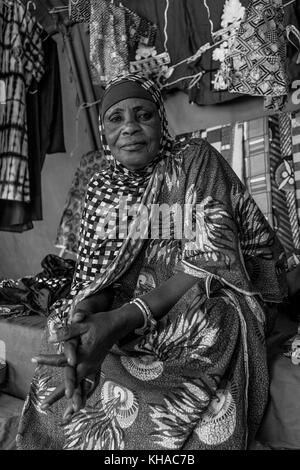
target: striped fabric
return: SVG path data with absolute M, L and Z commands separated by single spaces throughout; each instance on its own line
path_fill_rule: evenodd
M 276 219 L 277 230 L 277 234 L 286 251 L 293 251 L 294 245 L 288 207 L 285 193 L 279 189 L 275 179 L 275 173 L 277 168 L 282 162 L 283 157 L 280 145 L 280 138 L 278 117 L 274 116 L 268 118 L 269 132 L 270 137 L 269 142 L 269 148 L 270 170 L 271 182 L 272 202 L 273 214 Z
M 284 192 L 279 190 L 275 178 L 276 169 L 283 160 L 280 146 L 279 125 L 277 117 L 265 117 L 246 122 L 247 134 L 245 145 L 245 158 L 246 184 L 252 196 L 269 222 L 275 229 L 280 240 L 286 251 L 292 251 L 294 246 L 286 196 Z
M 298 219 L 300 223 L 300 112 L 297 113 L 299 114 L 295 114 L 292 119 L 292 151 L 293 159 L 295 174 L 295 179 L 296 199 Z
M 280 142 L 280 146 L 282 157 L 289 160 L 289 163 L 293 166 L 291 161 L 292 155 L 292 136 L 291 115 L 287 113 L 281 113 L 278 118 L 279 120 Z M 291 225 L 294 247 L 299 250 L 300 247 L 300 241 L 299 226 L 297 212 L 296 198 L 295 189 L 295 185 L 291 185 L 289 181 L 290 190 L 286 191 L 286 200 L 289 213 L 289 217 Z
M 0 199 L 25 202 L 30 202 L 30 196 L 28 164 L 28 145 L 25 102 L 26 92 L 33 78 L 38 82 L 44 73 L 42 43 L 40 36 L 42 29 L 29 13 L 25 10 L 23 4 L 18 0 L 14 0 L 8 7 L 4 2 L 0 2 L 0 80 L 5 84 L 6 102 L 2 107 L 0 115 Z
M 245 146 L 245 182 L 251 195 L 255 200 L 263 214 L 273 227 L 273 222 L 271 198 L 271 190 L 270 175 L 267 155 L 266 150 L 266 136 L 268 132 L 266 120 L 262 118 L 258 119 L 252 120 L 245 122 L 246 131 Z
M 200 132 L 199 136 L 204 139 L 208 141 L 217 151 L 219 151 L 226 160 L 231 166 L 232 162 L 232 125 L 230 124 L 228 125 L 224 125 L 208 128 Z M 196 137 L 195 133 L 192 135 Z

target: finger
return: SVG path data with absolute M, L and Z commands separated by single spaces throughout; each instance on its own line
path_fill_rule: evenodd
M 84 408 L 86 404 L 87 398 L 89 398 L 95 389 L 96 388 L 95 384 L 97 385 L 95 381 L 95 377 L 94 375 L 92 376 L 86 377 L 81 381 L 80 386 L 76 390 L 73 396 L 73 400 L 74 406 L 75 411 L 79 411 L 80 409 Z M 80 398 L 79 395 L 79 391 L 80 393 Z
M 77 362 L 77 353 L 76 353 L 79 340 L 78 338 L 74 338 L 70 340 L 69 340 L 64 343 L 64 354 L 67 360 L 69 365 L 74 366 L 76 366 Z
M 63 383 L 56 387 L 56 388 L 50 395 L 46 397 L 41 405 L 41 409 L 43 409 L 44 410 L 48 408 L 53 404 L 60 399 L 64 397 L 65 393 L 65 385 Z
M 80 410 L 83 406 L 82 399 L 82 388 L 80 384 L 75 390 L 73 395 L 72 397 L 74 412 L 76 412 Z
M 71 322 L 74 323 L 83 321 L 88 315 L 88 312 L 81 310 L 77 310 L 71 317 Z
M 77 380 L 79 384 L 84 378 L 89 376 L 90 374 L 91 376 L 91 372 L 88 367 L 86 363 L 82 362 L 76 366 L 76 368 Z
M 73 394 L 76 387 L 76 368 L 72 366 L 67 365 L 64 369 L 65 392 L 65 394 L 66 398 L 71 398 Z
M 63 426 L 69 423 L 72 418 L 72 417 L 74 413 L 73 402 L 69 400 L 69 403 L 66 408 L 63 415 L 62 420 L 60 424 Z
M 84 408 L 85 407 L 88 396 L 89 391 L 85 389 L 84 385 L 84 381 L 83 380 L 81 384 L 82 394 L 82 408 Z
M 43 355 L 45 354 L 41 354 L 35 356 L 31 358 L 31 362 L 43 365 L 55 366 L 59 367 L 63 367 L 67 364 L 67 360 L 65 355 L 63 354 L 51 354 Z
M 66 341 L 79 336 L 87 332 L 90 326 L 86 323 L 73 323 L 71 324 L 58 329 L 52 333 L 49 337 L 48 341 L 51 343 Z
M 85 401 L 86 401 L 86 399 L 90 397 L 95 389 L 99 383 L 99 379 L 98 381 L 95 374 L 91 375 L 90 375 L 84 378 L 81 383 L 82 385 L 82 396 Z

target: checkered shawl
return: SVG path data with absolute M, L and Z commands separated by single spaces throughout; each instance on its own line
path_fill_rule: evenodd
M 148 209 L 149 218 L 152 216 L 152 206 L 158 201 L 161 185 L 170 162 L 171 150 L 173 143 L 169 135 L 165 111 L 161 94 L 153 81 L 131 74 L 126 76 L 126 80 L 132 80 L 138 83 L 150 93 L 157 105 L 162 127 L 160 147 L 157 156 L 148 166 L 139 171 L 131 171 L 127 169 L 119 162 L 115 160 L 106 141 L 103 125 L 100 117 L 100 128 L 102 143 L 106 157 L 110 164 L 108 170 L 95 174 L 88 185 L 82 219 L 76 268 L 68 306 L 64 303 L 63 308 L 69 310 L 68 317 L 70 318 L 78 302 L 115 282 L 132 264 L 140 252 L 146 237 L 147 223 L 143 229 L 146 233 L 141 233 L 139 224 L 139 238 L 131 236 L 136 233 L 139 215 L 145 205 Z M 108 215 L 112 213 L 118 214 L 120 202 L 125 196 L 128 208 L 134 205 L 138 209 L 134 217 L 132 217 L 127 228 L 128 235 L 125 239 L 120 232 L 115 238 L 99 237 L 99 228 L 108 221 L 108 230 L 116 225 L 121 228 L 122 221 Z M 119 77 L 110 82 L 109 87 L 125 78 Z

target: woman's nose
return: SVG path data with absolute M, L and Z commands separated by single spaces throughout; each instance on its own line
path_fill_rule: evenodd
M 125 118 L 123 128 L 123 133 L 128 134 L 134 134 L 134 133 L 139 131 L 140 129 L 138 122 L 135 120 L 133 116 L 129 116 Z

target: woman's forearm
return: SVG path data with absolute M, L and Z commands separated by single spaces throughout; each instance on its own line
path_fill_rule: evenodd
M 150 292 L 144 295 L 142 298 L 147 304 L 152 312 L 153 316 L 157 320 L 164 316 L 178 301 L 199 279 L 188 274 L 181 272 L 176 274 L 158 287 L 154 289 Z
M 154 318 L 158 320 L 168 313 L 168 312 L 178 301 L 199 279 L 190 275 L 181 272 L 176 274 L 158 287 L 141 297 L 148 305 Z M 126 305 L 126 331 L 132 331 L 143 324 L 143 316 L 138 306 L 134 304 Z
M 107 311 L 111 308 L 114 298 L 114 293 L 113 288 L 110 286 L 95 294 L 94 294 L 79 302 L 76 306 L 76 311 L 82 310 L 91 313 L 97 313 L 103 311 Z

